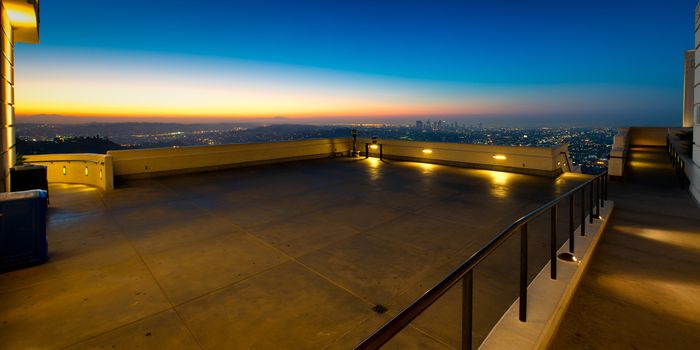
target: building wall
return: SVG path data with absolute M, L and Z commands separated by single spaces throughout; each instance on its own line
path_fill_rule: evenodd
M 693 127 L 694 90 L 695 86 L 695 50 L 687 50 L 685 54 L 684 83 L 683 110 L 683 116 L 682 127 Z
M 700 60 L 698 56 L 700 45 L 700 4 L 696 7 L 695 20 L 695 78 L 694 83 L 695 87 L 694 92 L 694 116 L 693 125 L 694 143 L 692 146 L 692 163 L 689 168 L 690 177 L 690 191 L 693 195 L 696 201 L 700 202 L 700 86 Z
M 2 28 L 0 35 L 1 50 L 0 59 L 0 151 L 0 192 L 9 191 L 9 169 L 15 164 L 15 136 L 13 122 L 14 124 L 14 48 L 13 31 L 4 5 L 0 1 L 0 7 Z

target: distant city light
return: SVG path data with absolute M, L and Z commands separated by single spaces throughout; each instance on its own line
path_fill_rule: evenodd
M 495 156 L 491 156 L 495 159 L 500 160 L 504 160 L 508 158 L 504 155 L 493 155 Z

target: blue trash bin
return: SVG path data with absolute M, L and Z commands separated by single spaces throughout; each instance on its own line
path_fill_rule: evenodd
M 31 190 L 16 192 L 0 193 L 0 271 L 6 271 L 44 263 L 48 258 L 48 247 L 46 231 L 47 200 L 47 192 L 43 190 Z

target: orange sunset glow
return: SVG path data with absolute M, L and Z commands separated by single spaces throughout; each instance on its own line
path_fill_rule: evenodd
M 557 113 L 586 110 L 592 106 L 614 106 L 613 99 L 621 100 L 613 88 L 600 88 L 597 95 L 586 92 L 588 100 L 597 99 L 597 104 L 585 103 L 579 99 L 582 93 L 578 87 L 559 86 L 549 87 L 507 87 L 406 79 L 345 72 L 298 66 L 176 55 L 114 52 L 95 50 L 76 50 L 72 53 L 56 52 L 44 48 L 51 58 L 30 58 L 16 67 L 16 110 L 18 115 L 56 114 L 76 116 L 139 117 L 225 117 L 245 118 L 282 116 L 287 117 L 341 117 L 346 116 L 397 117 L 433 115 L 452 116 Z

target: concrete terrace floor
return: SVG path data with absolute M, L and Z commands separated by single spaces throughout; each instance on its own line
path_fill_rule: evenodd
M 270 349 L 351 348 L 417 297 L 514 220 L 588 178 L 570 173 L 556 179 L 508 173 L 403 162 L 339 158 L 297 162 L 123 182 L 115 191 L 105 192 L 81 185 L 52 185 L 48 228 L 50 261 L 43 265 L 0 274 L 0 347 L 11 349 L 73 348 Z M 517 296 L 519 240 L 509 242 L 475 271 L 475 338 L 479 343 Z M 454 348 L 459 346 L 459 287 L 454 288 L 389 344 L 388 348 Z M 547 261 L 548 221 L 543 218 L 541 228 L 536 224 L 530 229 L 530 274 L 532 278 Z M 562 219 L 559 242 L 566 241 L 566 222 Z M 379 303 L 389 310 L 382 315 L 371 310 Z
M 575 294 L 552 345 L 552 349 L 698 349 L 700 336 L 700 210 L 687 191 L 680 188 L 673 170 L 663 149 L 638 148 L 631 150 L 624 178 L 621 183 L 611 183 L 610 196 L 615 202 L 615 209 L 598 246 Z

